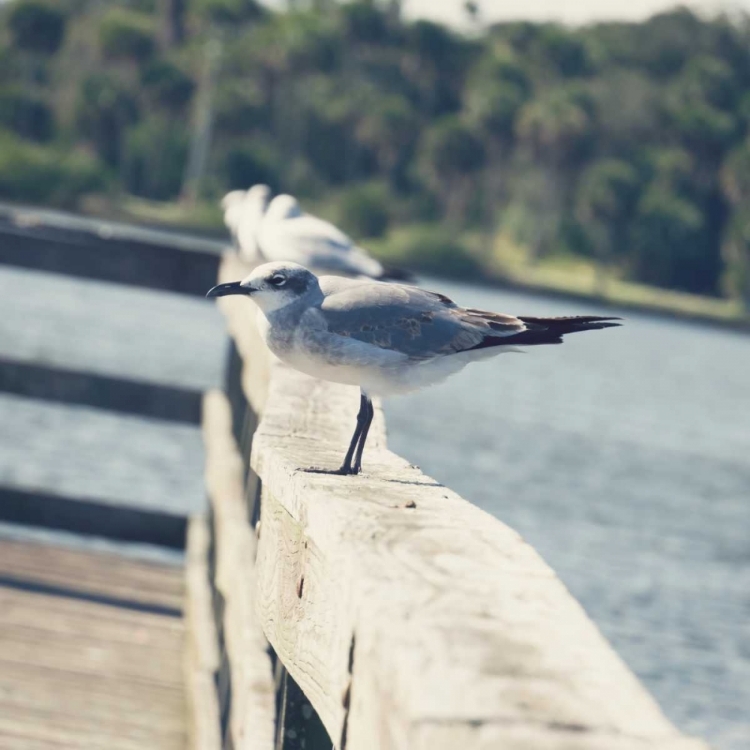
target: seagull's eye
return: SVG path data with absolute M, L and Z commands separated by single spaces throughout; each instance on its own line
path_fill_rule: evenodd
M 269 283 L 275 286 L 280 287 L 284 285 L 287 281 L 286 277 L 280 274 L 276 274 L 269 278 Z

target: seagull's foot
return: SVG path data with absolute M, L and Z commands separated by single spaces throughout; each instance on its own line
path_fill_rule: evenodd
M 319 466 L 312 466 L 308 469 L 300 469 L 307 474 L 327 474 L 331 476 L 345 477 L 354 475 L 355 474 L 359 474 L 359 471 L 355 471 L 352 467 L 346 466 L 342 466 L 337 469 L 325 469 Z
M 345 476 L 357 474 L 361 472 L 361 468 L 345 466 L 342 466 L 338 469 L 330 469 L 319 467 L 310 467 L 301 470 L 305 473 L 332 475 Z

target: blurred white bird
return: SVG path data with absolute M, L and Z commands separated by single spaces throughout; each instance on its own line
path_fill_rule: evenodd
M 298 202 L 292 195 L 283 194 L 276 197 L 270 202 L 257 232 L 257 244 L 264 259 L 268 261 L 290 261 L 318 271 L 351 276 L 364 276 L 376 279 L 387 278 L 407 278 L 403 272 L 389 272 L 364 250 L 356 246 L 353 240 L 331 223 L 302 211 Z
M 238 225 L 236 231 L 237 244 L 240 257 L 249 262 L 257 262 L 262 260 L 258 244 L 258 234 L 262 219 L 266 213 L 272 193 L 270 187 L 264 184 L 255 184 L 246 193 L 240 207 Z
M 242 213 L 242 208 L 246 197 L 247 191 L 241 190 L 234 190 L 227 193 L 221 200 L 220 205 L 224 212 L 224 222 L 231 235 L 234 244 L 237 248 L 237 233 Z

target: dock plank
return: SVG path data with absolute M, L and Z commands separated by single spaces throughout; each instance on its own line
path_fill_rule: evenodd
M 91 565 L 92 557 L 90 552 L 24 541 L 2 540 L 0 544 L 0 575 L 31 582 L 71 588 L 84 593 L 119 598 L 137 603 L 159 605 L 180 610 L 183 602 L 183 583 L 179 568 L 168 564 L 147 563 L 109 553 L 97 552 L 95 558 L 97 565 Z
M 90 552 L 12 541 L 0 541 L 0 575 L 33 587 L 25 591 L 22 586 L 0 586 L 0 750 L 95 750 L 106 747 L 110 750 L 183 750 L 186 743 L 185 697 L 183 675 L 184 631 L 181 618 L 130 607 L 128 601 L 182 608 L 183 573 L 181 567 L 137 561 L 107 553 Z M 113 601 L 120 598 L 126 603 L 121 607 L 86 598 L 93 593 Z M 32 589 L 39 583 L 55 585 L 65 595 Z

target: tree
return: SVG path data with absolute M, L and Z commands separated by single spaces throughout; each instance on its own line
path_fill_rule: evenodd
M 731 213 L 722 241 L 722 255 L 725 265 L 722 285 L 725 292 L 732 296 L 742 300 L 746 308 L 750 308 L 750 144 L 745 142 L 730 154 L 721 170 L 721 181 L 724 194 L 732 208 Z
M 582 88 L 574 87 L 555 87 L 525 105 L 517 120 L 516 133 L 535 158 L 542 162 L 558 167 L 563 167 L 579 163 L 592 144 L 595 115 L 593 98 Z
M 574 85 L 549 90 L 523 107 L 516 120 L 516 133 L 527 159 L 534 163 L 541 172 L 542 188 L 527 196 L 527 202 L 536 207 L 535 212 L 543 211 L 547 214 L 539 225 L 545 230 L 535 232 L 531 255 L 536 258 L 551 250 L 554 241 L 560 233 L 566 216 L 571 211 L 574 192 L 570 188 L 574 185 L 578 174 L 593 147 L 595 130 L 595 113 L 593 100 L 586 90 Z
M 30 52 L 48 56 L 54 55 L 59 49 L 64 38 L 66 21 L 65 14 L 53 3 L 42 0 L 22 0 L 12 5 L 8 19 L 8 27 L 11 33 L 14 45 L 18 48 Z
M 483 144 L 476 134 L 456 116 L 446 116 L 437 122 L 427 133 L 421 148 L 421 172 L 441 199 L 449 221 L 456 223 L 465 216 L 471 189 L 474 180 L 484 163 L 485 151 Z
M 121 168 L 125 187 L 132 194 L 151 199 L 162 200 L 174 199 L 179 195 L 188 154 L 188 135 L 184 124 L 165 117 L 152 117 L 141 122 L 127 133 Z
M 140 77 L 141 84 L 147 95 L 153 104 L 173 110 L 179 110 L 185 107 L 190 101 L 195 89 L 195 84 L 192 78 L 177 66 L 164 60 L 157 60 L 145 67 L 142 71 Z
M 153 19 L 147 14 L 115 7 L 107 12 L 100 23 L 99 30 L 100 43 L 105 58 L 116 60 L 128 59 L 137 62 L 144 62 L 150 59 L 155 49 L 155 30 Z
M 413 151 L 419 135 L 419 122 L 415 111 L 406 99 L 398 95 L 382 96 L 376 95 L 367 99 L 360 111 L 361 115 L 356 127 L 356 136 L 361 143 L 374 152 L 380 172 L 384 175 L 396 186 L 402 186 L 404 168 Z
M 55 122 L 53 110 L 40 96 L 27 92 L 24 88 L 15 86 L 0 88 L 0 128 L 6 128 L 28 139 L 41 142 L 48 141 L 53 137 L 55 129 Z
M 594 163 L 583 173 L 576 195 L 576 217 L 581 224 L 600 262 L 600 270 L 612 264 L 615 258 L 625 258 L 628 248 L 627 231 L 639 192 L 640 182 L 637 170 L 629 163 L 613 159 L 605 159 Z M 601 291 L 603 291 L 604 277 L 600 272 L 598 282 Z
M 214 23 L 232 25 L 243 24 L 261 19 L 266 15 L 263 7 L 255 0 L 193 0 L 192 6 L 200 16 Z
M 168 49 L 181 44 L 185 38 L 185 22 L 186 0 L 160 0 L 161 16 L 161 37 L 164 47 Z
M 465 89 L 465 106 L 470 117 L 481 129 L 488 139 L 504 147 L 510 146 L 514 136 L 516 118 L 522 106 L 529 97 L 532 86 L 521 64 L 506 50 L 502 48 L 489 55 L 483 56 L 469 76 Z
M 127 128 L 139 119 L 139 111 L 136 99 L 119 78 L 108 73 L 101 72 L 90 75 L 82 81 L 78 93 L 76 111 L 76 128 L 82 138 L 92 143 L 100 158 L 109 166 L 116 166 L 120 164 L 124 136 Z
M 725 265 L 722 281 L 723 290 L 730 296 L 741 300 L 746 310 L 750 310 L 750 211 L 746 205 L 734 210 L 728 224 L 722 244 L 722 255 Z
M 631 272 L 636 281 L 668 288 L 674 288 L 699 294 L 716 294 L 720 271 L 720 262 L 717 254 L 712 251 L 703 214 L 696 204 L 676 194 L 652 187 L 644 193 L 638 204 L 631 231 L 632 252 Z

